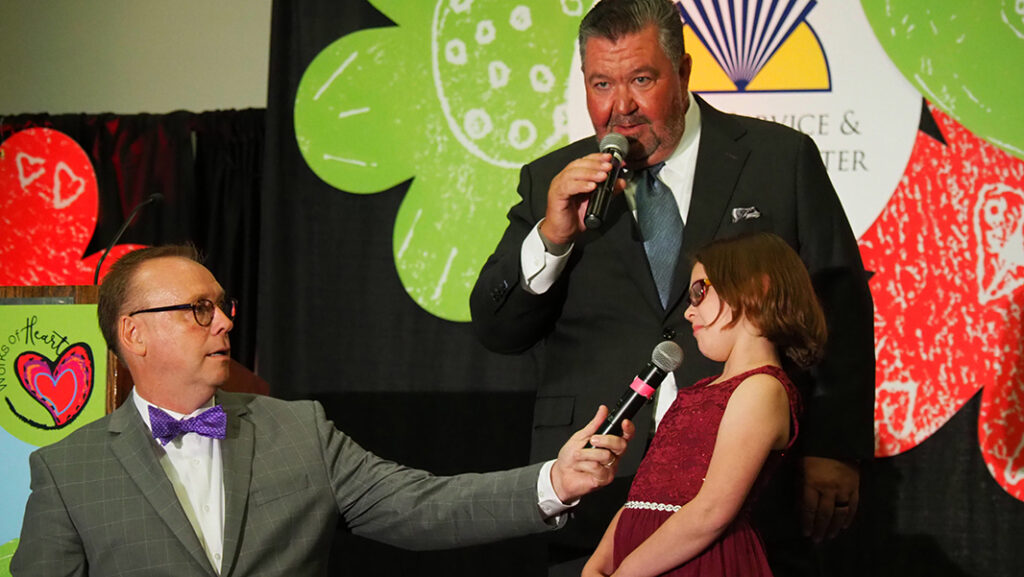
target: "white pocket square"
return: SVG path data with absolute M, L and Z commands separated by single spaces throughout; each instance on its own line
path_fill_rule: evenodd
M 736 207 L 738 208 L 733 208 L 731 214 L 733 223 L 736 223 L 742 220 L 756 219 L 762 216 L 756 207 Z

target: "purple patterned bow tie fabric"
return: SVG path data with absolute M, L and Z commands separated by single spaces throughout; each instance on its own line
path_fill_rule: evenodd
M 181 435 L 189 432 L 193 432 L 206 437 L 221 439 L 225 438 L 226 428 L 226 414 L 219 404 L 194 417 L 181 420 L 180 421 L 158 408 L 149 405 L 149 413 L 152 432 L 154 438 L 164 445 Z

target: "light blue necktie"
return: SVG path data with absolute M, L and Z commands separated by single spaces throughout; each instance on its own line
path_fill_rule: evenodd
M 650 167 L 640 175 L 635 194 L 638 222 L 643 239 L 644 246 L 663 308 L 667 308 L 674 274 L 682 242 L 683 226 L 678 207 L 671 190 L 656 177 L 665 163 L 660 163 Z

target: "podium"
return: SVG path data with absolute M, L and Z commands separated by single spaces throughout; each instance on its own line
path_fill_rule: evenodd
M 99 287 L 95 285 L 84 285 L 80 286 L 0 286 L 0 307 L 7 305 L 82 305 L 97 304 Z M 105 343 L 101 348 L 95 346 L 96 354 L 106 354 L 106 381 L 105 412 L 109 413 L 121 405 L 131 391 L 133 383 L 128 369 L 113 352 L 107 349 Z M 224 390 L 268 395 L 270 391 L 269 384 L 243 365 L 232 359 L 228 382 L 223 386 Z M 97 322 L 94 316 L 93 323 Z

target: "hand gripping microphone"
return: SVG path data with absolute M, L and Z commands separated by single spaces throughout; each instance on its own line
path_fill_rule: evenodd
M 672 372 L 681 365 L 683 358 L 683 351 L 675 342 L 666 340 L 658 344 L 653 351 L 651 360 L 635 378 L 620 398 L 616 407 L 596 434 L 622 435 L 622 421 L 626 419 L 632 419 L 641 407 L 651 400 L 656 390 L 668 373 Z
M 591 196 L 585 216 L 584 223 L 587 229 L 599 229 L 605 221 L 607 210 L 611 200 L 615 184 L 619 177 L 629 148 L 628 140 L 620 134 L 611 131 L 600 141 L 600 149 L 602 153 L 608 153 L 612 155 L 612 167 L 607 179 L 598 186 Z

